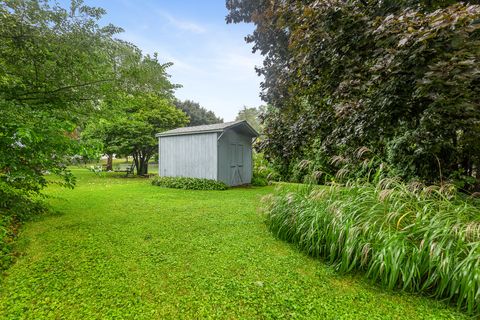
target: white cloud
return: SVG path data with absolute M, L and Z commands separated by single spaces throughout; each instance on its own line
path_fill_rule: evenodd
M 175 17 L 167 12 L 157 10 L 158 14 L 162 17 L 166 19 L 170 24 L 178 29 L 195 33 L 199 34 L 204 33 L 206 32 L 206 28 L 194 22 L 186 20 L 182 20 Z
M 161 62 L 173 62 L 174 64 L 167 72 L 172 76 L 171 81 L 184 86 L 177 90 L 175 95 L 182 100 L 189 99 L 199 102 L 202 106 L 213 111 L 226 121 L 234 120 L 239 110 L 244 106 L 258 106 L 263 104 L 259 96 L 261 78 L 257 76 L 254 67 L 262 65 L 262 57 L 258 54 L 252 54 L 250 45 L 246 44 L 243 39 L 244 34 L 251 32 L 242 26 L 225 25 L 223 21 L 205 21 L 199 24 L 188 18 L 177 16 L 177 13 L 171 13 L 162 8 L 150 7 L 148 16 L 139 24 L 132 23 L 119 37 L 135 44 L 145 53 L 158 53 Z
M 151 54 L 158 53 L 159 57 L 161 63 L 170 62 L 174 64 L 173 68 L 178 69 L 186 70 L 189 71 L 197 69 L 190 64 L 176 57 L 161 46 L 157 42 L 146 37 L 140 33 L 136 33 L 129 31 L 120 34 L 119 38 L 134 44 L 140 48 L 144 54 Z
M 251 75 L 256 75 L 255 71 L 255 66 L 258 66 L 262 65 L 262 57 L 259 55 L 253 54 L 245 50 L 244 51 L 238 50 L 238 47 L 223 48 L 225 53 L 221 56 L 216 57 L 216 67 L 218 71 L 224 73 L 228 72 L 232 72 L 238 77 L 242 76 L 247 78 L 253 76 Z
M 253 55 L 248 48 L 244 47 L 233 46 L 226 41 L 218 41 L 222 44 L 220 51 L 218 47 L 205 45 L 204 49 L 210 54 L 204 55 L 184 57 L 189 64 L 196 66 L 194 70 L 179 70 L 172 66 L 172 73 L 173 79 L 184 86 L 177 91 L 177 97 L 181 99 L 191 99 L 197 101 L 203 106 L 213 111 L 226 121 L 234 120 L 238 112 L 244 105 L 256 107 L 264 103 L 259 98 L 259 87 L 262 79 L 258 77 L 254 69 L 255 65 L 261 65 L 263 59 L 258 55 Z

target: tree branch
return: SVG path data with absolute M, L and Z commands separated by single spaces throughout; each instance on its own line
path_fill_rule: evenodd
M 86 83 L 79 84 L 66 86 L 58 88 L 54 90 L 46 91 L 38 91 L 28 92 L 20 95 L 16 98 L 11 98 L 11 100 L 28 100 L 28 98 L 20 98 L 23 97 L 39 94 L 46 95 L 57 93 L 61 91 L 76 88 L 88 86 L 100 83 L 105 82 L 113 81 L 115 79 L 102 79 L 100 80 L 94 81 Z

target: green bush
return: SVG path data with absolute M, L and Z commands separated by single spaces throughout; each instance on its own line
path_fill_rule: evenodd
M 15 257 L 13 251 L 14 245 L 17 238 L 19 229 L 22 223 L 23 222 L 35 215 L 46 211 L 46 207 L 41 199 L 37 199 L 38 195 L 26 193 L 22 190 L 16 189 L 10 185 L 0 180 L 0 271 L 7 269 L 14 261 Z
M 264 186 L 268 185 L 270 181 L 280 181 L 280 176 L 274 166 L 265 159 L 262 153 L 253 152 L 253 174 L 251 184 L 255 186 Z
M 257 175 L 254 173 L 251 180 L 251 185 L 254 186 L 259 186 L 259 187 L 263 186 L 267 186 L 269 183 L 268 179 L 267 178 L 260 175 Z
M 158 186 L 170 188 L 182 189 L 197 190 L 225 190 L 229 188 L 224 182 L 208 179 L 193 178 L 183 177 L 156 177 L 152 179 L 152 184 Z
M 270 230 L 278 237 L 298 245 L 300 249 L 315 257 L 320 257 L 333 264 L 339 272 L 364 271 L 368 277 L 388 288 L 424 293 L 437 298 L 455 302 L 457 306 L 472 314 L 480 314 L 480 206 L 475 200 L 460 197 L 453 186 L 423 186 L 418 183 L 403 184 L 394 179 L 383 179 L 378 184 L 322 187 L 306 186 L 295 193 L 283 191 L 266 199 L 266 222 Z

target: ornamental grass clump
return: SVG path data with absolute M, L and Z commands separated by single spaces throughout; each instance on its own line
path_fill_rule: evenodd
M 480 205 L 473 200 L 458 195 L 452 186 L 424 186 L 418 183 L 404 184 L 394 179 L 385 179 L 374 185 L 356 185 L 320 187 L 304 186 L 296 192 L 280 191 L 266 199 L 266 222 L 271 231 L 278 237 L 296 244 L 302 250 L 315 257 L 319 257 L 332 264 L 341 272 L 364 271 L 367 277 L 380 283 L 387 288 L 423 293 L 441 299 L 449 300 L 471 314 L 480 314 Z

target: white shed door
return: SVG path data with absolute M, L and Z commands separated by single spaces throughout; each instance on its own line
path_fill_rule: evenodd
M 232 185 L 239 185 L 244 184 L 244 145 L 240 144 L 230 144 L 230 180 Z

